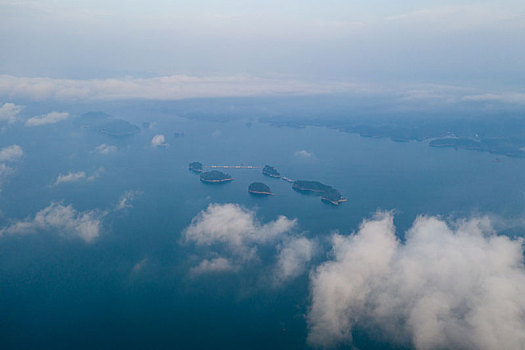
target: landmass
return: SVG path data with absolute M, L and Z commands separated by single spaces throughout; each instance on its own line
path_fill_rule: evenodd
M 234 180 L 230 175 L 219 171 L 213 170 L 214 171 L 204 172 L 200 174 L 200 180 L 201 182 L 210 183 L 222 183 L 229 182 Z
M 262 171 L 263 174 L 270 177 L 276 178 L 280 178 L 281 176 L 279 172 L 273 167 L 266 164 Z
M 195 173 L 200 173 L 204 170 L 203 169 L 202 163 L 198 162 L 193 162 L 189 164 L 189 170 Z
M 322 201 L 336 206 L 343 202 L 348 201 L 343 198 L 339 191 L 330 186 L 317 181 L 312 181 L 298 180 L 293 183 L 292 188 L 297 191 L 305 193 L 313 193 L 321 196 Z
M 107 135 L 115 137 L 121 137 L 133 135 L 139 133 L 141 128 L 124 120 L 116 118 L 103 112 L 89 112 L 80 116 L 75 123 L 81 127 Z
M 248 189 L 249 193 L 259 195 L 274 195 L 271 191 L 270 187 L 263 183 L 257 182 L 251 183 Z

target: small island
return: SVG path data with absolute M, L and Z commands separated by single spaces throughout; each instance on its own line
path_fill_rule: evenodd
M 200 173 L 204 170 L 203 169 L 202 163 L 198 162 L 193 162 L 189 164 L 189 170 L 195 173 Z
M 270 187 L 263 183 L 257 182 L 251 183 L 248 189 L 248 192 L 255 195 L 261 195 L 265 196 L 274 194 L 271 191 Z
M 326 203 L 338 206 L 342 202 L 348 201 L 343 198 L 339 191 L 330 186 L 317 181 L 312 181 L 298 180 L 293 183 L 292 188 L 296 191 L 304 193 L 311 193 L 316 194 L 321 196 L 321 200 Z
M 279 172 L 273 167 L 266 164 L 262 171 L 263 174 L 270 177 L 276 178 L 280 178 L 281 176 Z
M 200 181 L 206 183 L 222 183 L 229 182 L 234 180 L 230 175 L 219 171 L 213 170 L 214 171 L 204 172 L 200 174 Z

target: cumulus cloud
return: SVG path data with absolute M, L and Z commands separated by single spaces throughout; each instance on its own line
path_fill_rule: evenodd
M 65 112 L 50 112 L 50 113 L 38 116 L 33 117 L 29 119 L 25 122 L 25 126 L 31 127 L 32 126 L 39 126 L 49 124 L 54 124 L 66 119 L 69 117 L 69 113 Z
M 89 244 L 99 237 L 101 229 L 101 220 L 106 213 L 93 210 L 79 212 L 70 205 L 66 206 L 60 203 L 53 202 L 47 207 L 41 210 L 32 218 L 28 218 L 22 221 L 18 221 L 4 228 L 0 229 L 0 236 L 4 235 L 25 234 L 35 233 L 40 230 L 47 230 L 56 232 L 66 236 L 80 238 Z
M 0 106 L 0 122 L 4 121 L 10 124 L 15 122 L 19 113 L 23 110 L 24 107 L 13 103 L 5 103 Z
M 101 154 L 108 154 L 113 153 L 117 151 L 117 147 L 113 145 L 101 144 L 95 148 L 95 152 L 97 152 Z
M 161 134 L 158 134 L 153 137 L 151 142 L 152 146 L 156 147 L 167 146 L 167 144 L 165 141 L 165 136 Z
M 131 208 L 133 207 L 131 203 L 140 192 L 138 191 L 128 190 L 121 196 L 116 206 L 116 210 L 122 210 L 127 208 Z
M 237 271 L 240 267 L 233 264 L 227 259 L 220 257 L 210 259 L 206 259 L 202 260 L 200 264 L 190 269 L 190 274 L 197 275 L 205 273 L 218 272 L 224 272 Z
M 306 158 L 310 158 L 314 157 L 314 154 L 305 150 L 300 150 L 298 151 L 297 151 L 293 154 L 297 157 Z
M 333 260 L 323 263 L 311 274 L 311 306 L 308 314 L 309 334 L 308 339 L 311 345 L 331 346 L 350 341 L 352 329 L 357 326 L 378 330 L 389 340 L 411 345 L 419 349 L 453 348 L 460 349 L 525 349 L 525 268 L 523 262 L 523 241 L 495 235 L 487 218 L 466 220 L 450 224 L 436 217 L 419 217 L 407 234 L 405 244 L 396 239 L 392 213 L 379 213 L 373 219 L 364 221 L 358 232 L 350 236 L 334 235 L 332 239 L 333 247 Z
M 280 249 L 276 266 L 275 282 L 281 283 L 298 276 L 304 272 L 308 264 L 314 256 L 316 249 L 316 245 L 314 241 L 303 237 L 296 237 L 284 243 Z
M 18 160 L 22 157 L 24 153 L 21 147 L 17 145 L 11 145 L 0 149 L 0 191 L 1 191 L 3 183 L 7 177 L 13 173 L 14 169 L 11 165 L 7 165 Z
M 23 151 L 21 147 L 15 144 L 15 145 L 8 146 L 1 149 L 0 150 L 0 162 L 5 162 L 14 161 L 22 157 L 23 155 Z
M 86 178 L 86 174 L 83 170 L 78 172 L 70 172 L 66 174 L 60 174 L 57 178 L 54 184 L 55 186 L 64 183 L 74 182 L 85 179 Z
M 236 204 L 210 204 L 207 209 L 200 212 L 192 221 L 183 233 L 184 240 L 195 244 L 198 246 L 208 246 L 223 247 L 239 262 L 248 261 L 255 258 L 258 244 L 266 244 L 274 242 L 279 238 L 288 233 L 296 226 L 296 220 L 280 216 L 275 220 L 262 225 L 256 218 L 254 212 L 246 209 Z

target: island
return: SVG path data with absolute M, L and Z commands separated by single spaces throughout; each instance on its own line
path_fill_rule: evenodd
M 274 194 L 271 191 L 270 187 L 263 183 L 257 182 L 251 183 L 248 189 L 248 192 L 255 195 L 261 195 L 265 196 Z
M 203 169 L 202 163 L 198 162 L 193 162 L 189 164 L 189 170 L 195 173 L 200 173 L 204 170 Z
M 266 164 L 262 171 L 263 174 L 270 177 L 276 178 L 280 178 L 281 176 L 279 172 L 273 167 Z
M 74 123 L 86 129 L 98 132 L 105 135 L 116 137 L 124 137 L 136 134 L 140 132 L 140 128 L 136 125 L 132 124 L 125 120 L 116 118 L 103 112 L 89 112 L 80 116 Z
M 206 183 L 222 183 L 229 182 L 234 180 L 230 175 L 219 171 L 213 170 L 214 171 L 204 172 L 200 174 L 200 181 Z
M 312 193 L 321 196 L 321 200 L 326 203 L 338 206 L 342 202 L 348 201 L 343 198 L 339 191 L 330 186 L 317 181 L 298 180 L 293 183 L 292 188 L 298 192 L 307 193 Z

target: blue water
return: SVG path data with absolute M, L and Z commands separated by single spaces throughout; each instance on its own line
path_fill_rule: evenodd
M 111 211 L 104 219 L 101 237 L 92 245 L 48 232 L 0 238 L 0 348 L 304 348 L 307 330 L 304 316 L 308 306 L 308 274 L 280 288 L 269 287 L 266 282 L 271 271 L 269 258 L 248 267 L 239 273 L 190 277 L 187 270 L 199 260 L 199 252 L 191 245 L 181 244 L 181 233 L 195 215 L 212 203 L 237 203 L 256 211 L 261 223 L 283 215 L 298 219 L 299 229 L 304 235 L 322 240 L 335 231 L 350 233 L 358 228 L 360 222 L 378 210 L 393 210 L 400 238 L 416 217 L 422 214 L 458 217 L 489 214 L 511 221 L 524 214 L 525 160 L 462 150 L 432 148 L 421 142 L 396 143 L 386 139 L 370 139 L 323 128 L 310 127 L 302 129 L 279 128 L 255 122 L 249 127 L 244 120 L 221 122 L 191 120 L 171 115 L 150 113 L 147 117 L 138 113 L 127 118 L 138 125 L 147 120 L 153 122 L 153 127 L 128 138 L 115 138 L 76 128 L 71 122 L 33 128 L 15 125 L 1 133 L 0 148 L 16 143 L 24 149 L 24 156 L 0 194 L 0 227 L 32 215 L 53 201 L 62 201 L 80 210 L 100 209 Z M 204 165 L 219 164 L 273 165 L 284 175 L 294 179 L 318 180 L 337 188 L 349 201 L 338 207 L 323 204 L 318 197 L 299 194 L 291 189 L 291 184 L 263 176 L 258 169 L 227 169 L 236 181 L 220 186 L 203 185 L 186 167 L 190 161 L 201 161 Z M 51 187 L 57 176 L 73 170 L 94 174 L 101 166 L 105 170 L 92 182 L 67 183 Z M 275 196 L 262 198 L 249 195 L 246 188 L 253 181 L 262 181 L 270 186 Z M 129 209 L 119 212 L 112 210 L 127 189 L 140 192 Z M 358 332 L 355 343 L 360 347 L 380 348 L 386 345 Z M 92 150 L 102 143 L 116 145 L 119 149 L 115 154 L 101 155 Z M 151 148 L 151 138 L 158 133 L 166 135 L 167 148 Z M 148 261 L 140 272 L 134 274 L 133 267 L 141 261 Z M 299 157 L 295 152 L 307 150 L 312 157 Z M 174 137 L 175 131 L 184 131 L 184 137 Z

